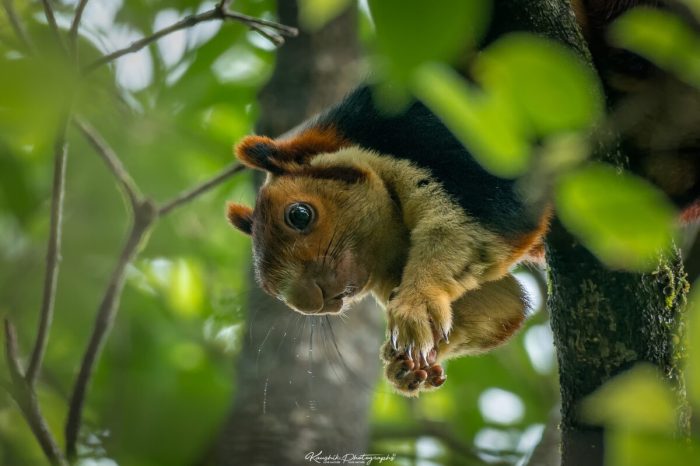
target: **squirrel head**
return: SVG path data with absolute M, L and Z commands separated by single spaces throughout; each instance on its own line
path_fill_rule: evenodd
M 295 310 L 304 314 L 334 314 L 342 312 L 350 303 L 368 291 L 374 266 L 372 258 L 376 253 L 376 225 L 386 213 L 377 208 L 373 198 L 384 196 L 383 185 L 369 167 L 347 162 L 334 162 L 334 154 L 358 149 L 353 148 L 343 149 L 343 144 L 329 145 L 330 138 L 302 135 L 292 140 L 278 141 L 258 136 L 248 136 L 236 148 L 237 157 L 246 165 L 267 173 L 267 179 L 259 191 L 254 209 L 234 203 L 228 205 L 228 217 L 233 226 L 253 238 L 253 258 L 257 281 L 265 291 L 283 301 Z

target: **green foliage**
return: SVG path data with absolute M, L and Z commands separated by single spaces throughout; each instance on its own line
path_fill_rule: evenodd
M 210 23 L 182 33 L 182 46 L 171 36 L 138 52 L 139 63 L 127 56 L 84 77 L 69 64 L 43 20 L 41 2 L 14 2 L 38 53 L 30 56 L 18 40 L 0 41 L 0 280 L 0 317 L 9 317 L 18 329 L 21 355 L 25 364 L 35 335 L 43 280 L 52 175 L 52 145 L 65 102 L 75 95 L 74 110 L 97 128 L 121 159 L 144 193 L 162 202 L 209 177 L 233 161 L 232 144 L 251 131 L 257 116 L 255 94 L 271 72 L 274 53 L 240 23 Z M 130 266 L 117 320 L 98 365 L 88 393 L 79 453 L 84 460 L 109 458 L 121 465 L 192 464 L 204 455 L 226 414 L 234 387 L 230 360 L 239 348 L 248 284 L 250 241 L 229 227 L 223 214 L 226 200 L 252 202 L 253 192 L 250 176 L 243 173 L 158 221 L 138 259 Z M 74 127 L 70 125 L 62 257 L 55 314 L 43 372 L 38 384 L 40 405 L 61 447 L 67 402 L 93 323 L 93 319 L 130 223 L 123 198 L 105 164 Z M 83 65 L 102 55 L 99 48 L 111 51 L 129 44 L 125 30 L 142 37 L 156 30 L 155 18 L 168 10 L 174 21 L 211 5 L 185 0 L 174 2 L 117 2 L 115 12 L 102 2 L 89 2 L 77 51 Z M 17 466 L 45 464 L 43 454 L 12 399 L 0 388 L 0 464 Z M 255 16 L 271 14 L 272 2 L 236 1 L 235 10 Z M 74 6 L 53 1 L 59 17 L 71 18 Z M 127 86 L 129 79 L 142 73 L 149 76 L 138 89 Z M 3 11 L 0 15 L 3 37 L 11 32 Z M 0 383 L 7 385 L 9 375 L 2 365 Z M 164 57 L 179 49 L 171 61 Z M 225 61 L 233 53 L 239 58 Z
M 697 431 L 692 432 L 689 439 L 678 433 L 679 415 L 683 415 L 677 407 L 678 394 L 673 392 L 669 384 L 657 370 L 647 365 L 640 365 L 616 377 L 587 398 L 583 406 L 583 415 L 589 422 L 606 426 L 606 464 L 618 466 L 653 466 L 671 464 L 700 465 L 700 439 Z M 695 413 L 700 407 L 700 312 L 700 289 L 695 282 L 688 306 L 688 359 L 686 367 L 687 396 Z
M 531 149 L 520 122 L 511 111 L 511 103 L 497 95 L 485 94 L 471 87 L 453 71 L 445 67 L 433 66 L 426 66 L 417 73 L 415 86 L 418 96 L 439 115 L 450 129 L 475 156 L 483 166 L 492 172 L 502 176 L 514 177 L 525 172 L 530 160 Z
M 559 181 L 556 193 L 556 203 L 558 215 L 567 228 L 578 236 L 591 251 L 612 267 L 648 270 L 654 267 L 659 254 L 671 247 L 673 227 L 677 213 L 663 194 L 646 181 L 627 173 L 621 173 L 613 167 L 602 163 L 592 163 L 562 177 Z
M 340 14 L 353 3 L 349 0 L 299 0 L 299 19 L 301 24 L 306 28 L 313 31 L 318 30 Z
M 700 288 L 694 287 L 689 301 L 688 318 L 688 346 L 689 362 L 686 367 L 686 371 L 688 386 L 688 395 L 694 405 L 700 407 Z
M 0 277 L 0 316 L 9 316 L 17 326 L 23 356 L 31 349 L 40 301 L 49 213 L 52 143 L 65 101 L 75 95 L 75 109 L 101 131 L 145 193 L 159 201 L 168 199 L 231 163 L 231 144 L 252 131 L 257 115 L 256 94 L 271 73 L 273 57 L 268 44 L 236 22 L 184 31 L 184 45 L 165 40 L 84 77 L 65 60 L 51 31 L 42 20 L 41 2 L 14 2 L 40 56 L 30 56 L 17 38 L 0 41 Z M 642 180 L 601 165 L 579 165 L 587 157 L 589 132 L 604 116 L 600 90 L 593 73 L 562 47 L 525 33 L 505 37 L 477 55 L 475 51 L 488 25 L 491 2 L 371 0 L 376 75 L 392 82 L 378 93 L 400 100 L 410 90 L 432 108 L 488 171 L 505 177 L 534 176 L 545 193 L 555 184 L 557 210 L 569 229 L 612 267 L 640 268 L 669 244 L 675 213 L 662 196 Z M 230 364 L 240 345 L 246 308 L 255 312 L 255 303 L 246 303 L 250 246 L 249 239 L 232 231 L 223 218 L 225 200 L 253 203 L 251 177 L 240 175 L 158 222 L 138 259 L 130 266 L 119 315 L 96 371 L 87 401 L 81 449 L 83 460 L 110 458 L 123 465 L 193 464 L 204 455 L 227 411 L 235 386 Z M 522 457 L 532 445 L 525 437 L 543 427 L 557 393 L 546 317 L 539 313 L 510 345 L 486 356 L 451 361 L 445 387 L 416 401 L 405 401 L 382 384 L 375 394 L 373 451 L 401 452 L 420 458 L 459 464 L 465 459 L 446 451 L 446 443 L 429 432 L 388 438 L 378 434 L 386 424 L 421 428 L 425 419 L 444 423 L 484 458 L 494 460 L 494 447 Z M 61 436 L 67 401 L 101 296 L 128 228 L 123 199 L 106 167 L 74 127 L 70 127 L 63 256 L 56 313 L 38 397 L 52 431 Z M 693 456 L 669 437 L 673 421 L 668 390 L 647 370 L 639 370 L 592 398 L 590 419 L 612 425 L 611 464 L 654 464 L 658 458 L 676 458 L 666 464 L 691 464 Z M 115 10 L 92 18 L 87 10 L 77 52 L 83 64 L 156 30 L 155 18 L 165 14 L 177 19 L 212 6 L 186 0 L 116 2 Z M 697 84 L 698 79 L 697 37 L 669 15 L 641 11 L 622 19 L 615 36 L 619 42 Z M 9 396 L 0 390 L 0 463 L 22 466 L 42 463 L 42 452 Z M 481 396 L 494 387 L 514 394 L 524 408 L 520 418 L 500 422 L 477 403 Z M 300 3 L 303 25 L 317 29 L 352 4 L 346 0 L 305 0 Z M 690 326 L 689 392 L 699 406 L 700 315 L 696 298 Z M 270 1 L 238 0 L 234 9 L 255 16 L 271 16 Z M 52 2 L 65 20 L 73 13 L 71 3 Z M 431 456 L 420 449 L 427 439 L 437 447 Z M 11 30 L 4 15 L 0 15 L 2 38 Z M 447 66 L 457 64 L 471 82 Z M 8 373 L 2 370 L 0 382 L 7 385 Z M 469 58 L 470 63 L 457 63 L 456 56 Z M 95 0 L 87 8 L 106 7 Z
M 612 380 L 594 394 L 587 398 L 583 408 L 586 420 L 598 424 L 602 424 L 622 430 L 643 431 L 651 433 L 666 433 L 675 431 L 676 419 L 676 410 L 674 397 L 656 369 L 652 366 L 640 365 Z
M 485 0 L 468 1 L 450 0 L 431 4 L 418 0 L 370 0 L 369 5 L 377 32 L 375 42 L 376 48 L 381 57 L 380 65 L 394 82 L 407 83 L 412 72 L 422 64 L 430 62 L 451 62 L 457 58 L 457 54 L 475 46 L 484 32 L 491 3 Z
M 649 366 L 640 365 L 613 379 L 588 398 L 583 405 L 583 415 L 589 422 L 606 426 L 606 464 L 618 466 L 653 466 L 671 464 L 700 465 L 700 444 L 697 438 L 686 439 L 680 438 L 677 431 L 678 419 L 677 399 L 668 384 L 655 369 Z
M 647 8 L 637 8 L 627 13 L 615 22 L 611 30 L 611 40 L 620 47 L 628 49 L 648 59 L 661 68 L 669 71 L 693 85 L 700 86 L 700 36 L 690 25 L 674 14 Z
M 551 134 L 588 128 L 602 117 L 603 103 L 597 80 L 592 69 L 562 45 L 536 36 L 522 33 L 514 33 L 500 39 L 481 54 L 474 64 L 475 78 L 487 92 L 499 96 L 511 103 L 511 110 L 517 114 L 532 135 L 536 137 L 545 137 Z

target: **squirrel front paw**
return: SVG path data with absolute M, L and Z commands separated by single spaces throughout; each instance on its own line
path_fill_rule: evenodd
M 428 353 L 439 344 L 441 340 L 447 341 L 452 323 L 452 315 L 449 297 L 440 295 L 436 298 L 431 298 L 414 290 L 403 288 L 394 292 L 387 305 L 389 336 L 392 349 L 407 354 L 410 360 L 420 363 L 425 362 Z
M 387 379 L 398 392 L 406 396 L 417 396 L 420 392 L 430 390 L 439 387 L 445 382 L 446 378 L 444 370 L 440 364 L 436 363 L 437 357 L 437 353 L 435 349 L 430 350 L 427 354 L 424 363 L 420 363 L 414 360 L 405 352 L 401 352 L 394 349 L 391 341 L 386 341 L 381 350 L 381 356 L 385 366 L 385 375 Z

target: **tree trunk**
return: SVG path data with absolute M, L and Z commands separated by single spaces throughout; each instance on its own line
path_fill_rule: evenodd
M 654 273 L 636 274 L 607 270 L 555 220 L 547 240 L 547 258 L 550 287 L 548 304 L 558 357 L 562 403 L 562 465 L 567 466 L 577 465 L 594 466 L 603 464 L 603 433 L 600 428 L 587 425 L 581 421 L 577 411 L 581 401 L 613 376 L 642 361 L 654 364 L 676 388 L 682 414 L 681 424 L 687 428 L 688 419 L 681 365 L 684 356 L 682 345 L 673 345 L 683 338 L 681 321 L 688 285 L 678 251 L 661 260 Z M 513 0 L 498 3 L 496 24 L 503 30 L 525 30 L 541 34 L 563 43 L 574 50 L 592 67 L 590 56 L 577 26 L 567 0 Z M 621 166 L 625 157 L 617 149 L 608 153 L 598 154 L 599 158 Z
M 215 449 L 215 465 L 285 465 L 308 464 L 304 457 L 307 453 L 322 451 L 326 454 L 364 453 L 368 442 L 368 416 L 375 383 L 380 373 L 378 352 L 384 327 L 380 309 L 370 300 L 349 310 L 347 319 L 301 316 L 260 291 L 251 278 L 248 321 L 244 344 L 238 360 L 234 406 Z M 314 35 L 303 33 L 279 49 L 274 75 L 260 96 L 262 111 L 259 127 L 260 134 L 279 135 L 289 130 L 322 109 L 340 100 L 358 82 L 357 14 L 351 10 Z M 278 3 L 280 23 L 297 24 L 297 2 L 284 0 Z

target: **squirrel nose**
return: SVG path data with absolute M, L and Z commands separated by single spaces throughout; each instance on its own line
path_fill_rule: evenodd
M 311 314 L 316 313 L 322 310 L 324 306 L 324 292 L 320 285 L 313 279 L 303 279 L 291 285 L 283 294 L 284 301 L 291 306 L 300 312 L 306 314 Z

